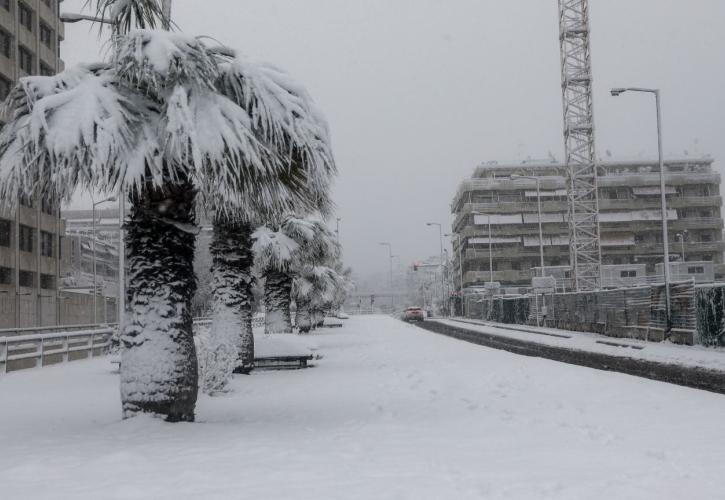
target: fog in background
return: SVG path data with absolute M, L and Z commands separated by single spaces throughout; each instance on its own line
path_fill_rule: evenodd
M 492 160 L 506 162 L 563 155 L 557 0 L 174 0 L 173 21 L 186 33 L 210 36 L 257 59 L 268 60 L 286 69 L 307 87 L 329 120 L 340 174 L 334 190 L 346 262 L 361 276 L 387 272 L 387 249 L 377 243 L 388 240 L 404 265 L 439 253 L 438 228 L 425 226 L 428 221 L 440 222 L 450 231 L 450 201 L 460 181 L 479 163 Z M 613 99 L 608 89 L 615 86 L 642 86 L 662 88 L 665 151 L 668 156 L 713 156 L 720 171 L 725 163 L 724 113 L 725 105 L 725 2 L 721 0 L 591 0 L 592 40 L 598 157 L 617 159 L 657 156 L 654 98 L 640 94 L 629 94 Z M 66 39 L 61 48 L 66 65 L 97 59 L 101 42 L 89 23 L 66 26 Z M 64 0 L 61 11 L 79 12 L 86 0 Z M 82 205 L 87 198 L 80 196 L 75 205 Z

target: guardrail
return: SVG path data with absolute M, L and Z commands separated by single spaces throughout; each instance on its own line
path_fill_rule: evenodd
M 42 367 L 48 365 L 89 358 L 106 354 L 110 344 L 111 337 L 116 330 L 117 324 L 102 325 L 77 325 L 0 329 L 0 374 L 23 369 Z M 264 328 L 265 319 L 263 314 L 256 314 L 252 321 L 253 328 Z M 210 325 L 212 321 L 211 317 L 194 318 L 194 325 Z
M 28 368 L 34 368 L 81 359 L 85 359 L 105 354 L 110 344 L 111 337 L 115 330 L 112 326 L 106 328 L 37 335 L 17 335 L 0 337 L 0 374 Z
M 35 334 L 40 335 L 54 333 L 63 333 L 77 331 L 84 331 L 105 328 L 109 328 L 117 326 L 117 323 L 99 323 L 98 324 L 64 325 L 33 327 L 11 328 L 0 329 L 0 337 L 9 337 L 21 335 L 28 335 Z

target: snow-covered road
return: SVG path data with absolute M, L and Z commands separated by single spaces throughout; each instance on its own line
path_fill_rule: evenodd
M 721 499 L 725 488 L 725 396 L 622 375 L 514 355 L 442 337 L 383 316 L 348 319 L 344 327 L 310 336 L 308 341 L 325 357 L 313 369 L 287 372 L 262 372 L 235 378 L 233 394 L 199 400 L 196 424 L 170 424 L 144 417 L 121 422 L 117 377 L 106 358 L 11 374 L 0 378 L 0 497 L 10 499 L 393 499 L 553 498 L 558 499 Z

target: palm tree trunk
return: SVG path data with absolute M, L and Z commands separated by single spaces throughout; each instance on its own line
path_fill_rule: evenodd
M 265 317 L 265 323 L 266 333 L 293 333 L 290 309 L 292 284 L 293 280 L 292 275 L 272 269 L 268 269 L 266 275 L 266 280 L 264 292 L 265 306 L 266 310 Z
M 252 248 L 252 228 L 250 224 L 218 217 L 214 222 L 214 232 L 210 250 L 212 257 L 212 268 L 213 320 L 211 333 L 212 343 L 220 349 L 220 358 L 226 377 L 223 386 L 233 371 L 248 373 L 254 368 L 254 340 L 252 327 L 253 307 L 253 287 L 254 281 L 252 270 L 254 259 Z
M 312 315 L 310 307 L 310 303 L 298 300 L 297 302 L 296 319 L 296 325 L 300 333 L 308 333 L 312 329 L 313 323 Z
M 195 242 L 194 226 L 196 193 L 190 182 L 181 181 L 174 183 L 168 182 L 161 188 L 146 185 L 130 197 L 132 208 L 127 228 L 127 244 L 129 272 L 129 284 L 127 290 L 127 322 L 122 336 L 121 393 L 124 419 L 140 413 L 149 413 L 164 416 L 167 421 L 193 421 L 198 388 L 197 361 L 193 335 L 192 300 L 196 286 L 193 265 Z

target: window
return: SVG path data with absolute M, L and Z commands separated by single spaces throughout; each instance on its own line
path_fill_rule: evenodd
M 0 219 L 0 246 L 6 247 L 10 247 L 11 243 L 11 234 L 12 222 L 4 219 Z
M 19 238 L 19 242 L 20 250 L 31 253 L 33 252 L 34 242 L 34 236 L 35 230 L 32 228 L 24 225 L 20 225 Z
M 53 257 L 53 239 L 54 235 L 45 231 L 41 231 L 41 255 L 47 257 Z
M 40 41 L 47 47 L 51 49 L 53 48 L 53 32 L 50 27 L 49 27 L 43 23 L 40 23 L 39 30 L 40 37 Z
M 712 240 L 712 234 L 710 233 L 702 233 L 701 236 L 701 242 L 711 242 Z
M 636 276 L 636 270 L 622 270 L 624 271 L 620 271 L 620 277 L 623 278 L 635 278 Z
M 12 53 L 12 35 L 4 30 L 0 29 L 0 53 L 6 57 L 11 59 Z
M 6 267 L 0 267 L 0 284 L 9 285 L 13 283 L 13 269 Z
M 33 288 L 35 281 L 35 272 L 21 270 L 19 273 L 19 286 L 24 287 Z
M 0 0 L 0 6 L 6 10 L 9 11 L 11 10 L 11 5 L 10 0 Z
M 11 81 L 7 79 L 4 77 L 0 76 L 0 100 L 5 100 L 11 91 L 12 85 Z
M 29 74 L 33 74 L 34 64 L 34 58 L 32 53 L 26 48 L 21 46 L 18 50 L 19 58 L 19 66 L 25 73 Z
M 704 267 L 700 266 L 695 266 L 691 267 L 688 267 L 688 274 L 704 274 Z
M 55 75 L 55 71 L 49 66 L 41 62 L 40 65 L 40 75 L 43 76 L 51 76 Z
M 40 284 L 42 289 L 55 289 L 55 276 L 47 274 L 41 274 Z
M 33 11 L 26 5 L 22 3 L 19 3 L 19 20 L 20 24 L 30 31 L 33 31 Z

